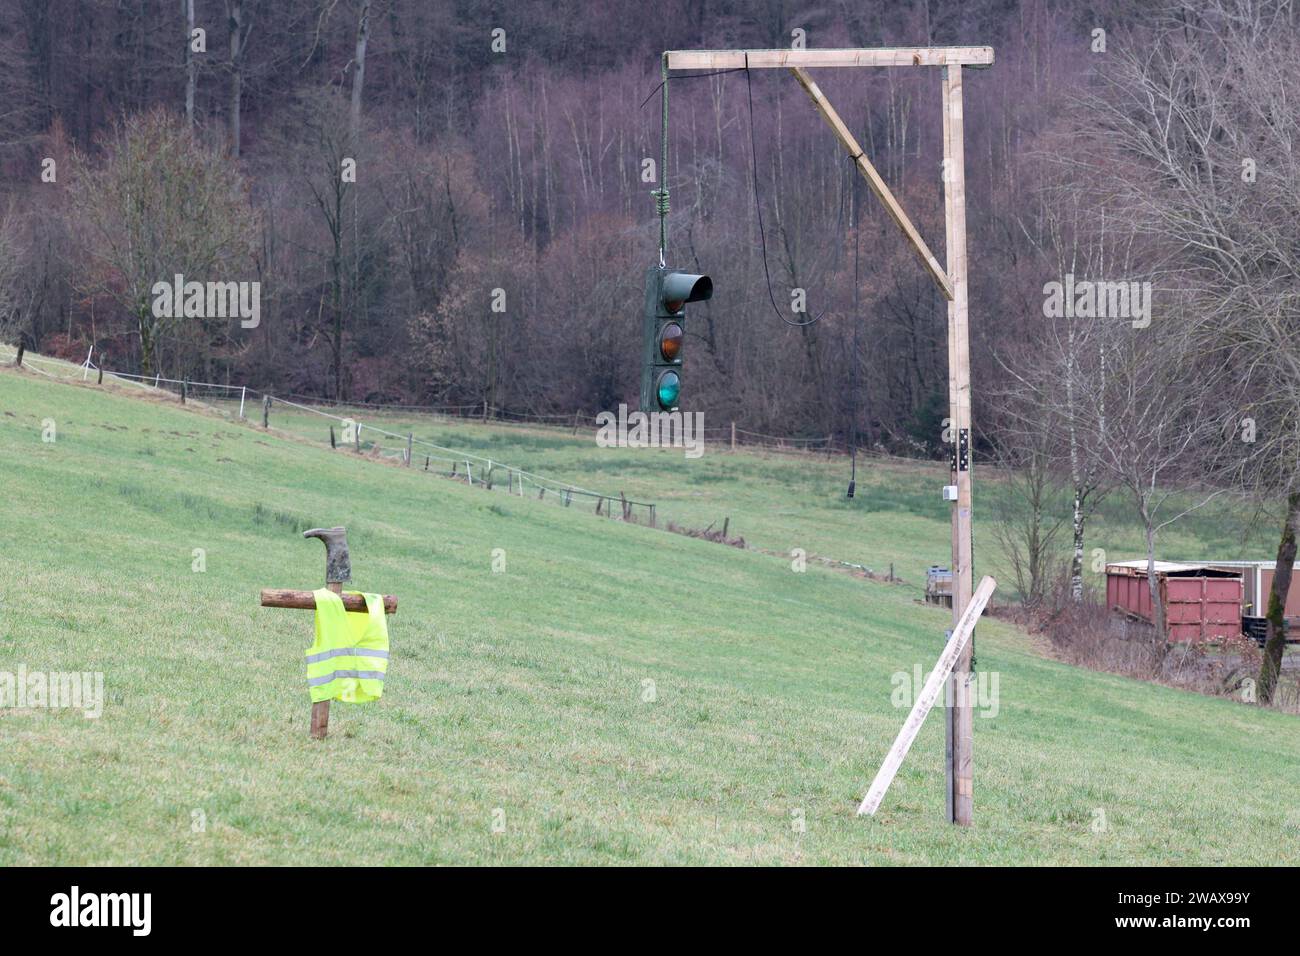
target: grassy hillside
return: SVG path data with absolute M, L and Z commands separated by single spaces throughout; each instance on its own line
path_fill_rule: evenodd
M 659 518 L 692 527 L 721 526 L 730 517 L 730 531 L 753 547 L 787 554 L 794 548 L 887 572 L 890 568 L 919 594 L 929 565 L 950 563 L 950 507 L 940 496 L 948 477 L 946 465 L 874 456 L 859 458 L 855 499 L 845 498 L 850 462 L 842 455 L 798 454 L 744 450 L 732 454 L 725 443 L 707 445 L 702 457 L 688 462 L 680 449 L 597 448 L 590 429 L 574 437 L 568 429 L 521 428 L 367 409 L 343 409 L 336 412 L 400 435 L 406 434 L 606 493 L 657 503 Z M 1276 548 L 1276 526 L 1233 501 L 1216 501 L 1160 533 L 1161 558 L 1231 560 L 1272 557 Z M 1086 573 L 1093 587 L 1104 588 L 1103 575 L 1092 570 L 1092 548 L 1103 548 L 1109 561 L 1145 556 L 1144 538 L 1130 501 L 1121 491 L 1105 499 L 1088 527 Z M 1011 493 L 997 470 L 976 462 L 976 567 L 1003 580 L 1008 601 L 1013 583 L 989 523 L 1000 498 Z M 277 403 L 272 410 L 271 425 L 319 443 L 328 443 L 329 418 Z M 1058 536 L 1062 555 L 1070 545 L 1068 521 Z M 394 454 L 405 443 L 373 435 Z M 1068 518 L 1068 502 L 1061 501 L 1061 515 Z
M 1300 775 L 1300 719 L 1061 665 L 1035 654 L 1025 637 L 992 620 L 979 629 L 979 668 L 999 677 L 999 714 L 976 722 L 976 826 L 965 832 L 942 823 L 942 724 L 929 720 L 876 819 L 856 819 L 853 810 L 907 712 L 891 704 L 891 675 L 933 663 L 948 615 L 914 603 L 914 592 L 815 566 L 794 574 L 787 558 L 719 546 L 372 462 L 207 415 L 6 370 L 0 373 L 0 451 L 5 507 L 0 510 L 0 670 L 103 670 L 108 702 L 98 721 L 65 711 L 0 709 L 0 865 L 47 863 L 1007 863 L 1300 863 L 1300 812 L 1286 796 Z M 945 556 L 947 529 L 935 481 L 901 465 L 871 469 L 859 508 L 841 504 L 843 470 L 737 453 L 690 461 L 669 452 L 585 450 L 562 437 L 534 437 L 526 468 L 661 501 L 668 516 L 700 525 L 729 513 L 738 532 L 775 552 L 797 547 L 879 567 L 895 559 L 906 576 Z M 298 531 L 336 523 L 349 526 L 355 586 L 399 595 L 385 699 L 362 708 L 335 704 L 330 739 L 309 741 L 302 649 L 310 642 L 311 613 L 257 607 L 260 586 L 318 586 L 324 551 Z M 493 573 L 493 549 L 504 549 L 505 571 Z M 194 571 L 195 549 L 204 548 L 206 571 Z M 528 435 L 500 439 L 528 451 Z M 58 440 L 41 441 L 47 419 Z

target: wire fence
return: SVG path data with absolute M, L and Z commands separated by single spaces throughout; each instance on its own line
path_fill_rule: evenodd
M 102 383 L 107 379 L 177 400 L 217 408 L 238 419 L 253 420 L 260 414 L 263 426 L 269 428 L 271 409 L 278 404 L 339 423 L 339 434 L 330 426 L 330 447 L 347 449 L 373 459 L 388 460 L 489 490 L 500 490 L 515 496 L 554 502 L 566 508 L 585 502 L 598 515 L 657 526 L 656 504 L 630 499 L 622 492 L 615 495 L 552 479 L 489 457 L 454 449 L 416 436 L 413 431 L 401 433 L 246 386 L 173 379 L 159 375 L 145 376 L 113 371 L 96 366 L 89 355 L 81 365 L 24 352 L 22 366 L 50 378 Z M 388 412 L 419 411 L 426 414 L 430 407 L 348 403 L 332 405 L 335 409 L 361 407 Z M 378 438 L 396 440 L 397 447 L 385 449 Z M 17 355 L 8 347 L 11 361 Z

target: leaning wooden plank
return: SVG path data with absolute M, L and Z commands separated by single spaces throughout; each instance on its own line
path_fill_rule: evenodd
M 666 51 L 667 65 L 670 70 L 704 70 L 752 68 L 893 66 L 943 66 L 947 65 L 988 66 L 994 62 L 994 49 L 987 46 L 969 47 L 922 47 L 789 50 L 785 49 L 766 50 Z
M 972 598 L 916 700 L 910 713 L 857 811 L 859 815 L 875 813 L 931 708 L 934 704 L 957 660 L 969 640 L 978 619 L 996 587 L 993 577 L 985 576 L 981 581 Z
M 810 97 L 828 124 L 852 157 L 864 177 L 891 217 L 904 233 L 947 299 L 951 300 L 954 294 L 953 287 L 947 274 L 881 176 L 867 157 L 855 138 L 818 86 L 804 70 L 793 66 L 791 71 Z
M 309 609 L 315 609 L 315 597 L 312 591 L 302 590 L 265 588 L 261 590 L 260 605 L 266 607 Z M 341 595 L 346 611 L 363 612 L 367 609 L 363 596 L 355 593 L 345 593 Z M 383 595 L 385 613 L 392 614 L 396 612 L 397 598 L 393 595 Z

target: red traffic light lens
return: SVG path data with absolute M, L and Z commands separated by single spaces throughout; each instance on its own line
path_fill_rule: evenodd
M 671 362 L 677 361 L 680 355 L 683 341 L 683 331 L 680 325 L 674 322 L 666 325 L 660 332 L 659 349 L 664 360 Z

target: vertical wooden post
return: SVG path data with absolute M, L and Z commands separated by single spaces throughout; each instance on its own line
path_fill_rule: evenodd
M 332 449 L 335 449 L 337 446 L 335 433 L 332 424 L 329 427 L 330 444 Z
M 406 466 L 411 467 L 413 448 L 413 433 L 408 433 L 408 439 L 406 453 Z
M 265 395 L 263 401 L 263 428 L 269 428 L 269 413 L 271 405 L 271 398 L 269 395 Z
M 188 378 L 182 380 L 181 385 L 182 385 L 180 397 L 181 404 L 186 404 L 188 395 Z
M 98 369 L 97 384 L 102 386 L 103 380 L 103 367 L 102 366 Z
M 958 64 L 943 67 L 944 185 L 947 261 L 947 273 L 954 292 L 948 303 L 950 425 L 952 441 L 951 482 L 958 490 L 952 513 L 953 622 L 955 628 L 972 597 L 971 486 L 971 422 L 965 198 L 962 69 Z M 949 707 L 951 754 L 948 762 L 950 818 L 955 825 L 971 825 L 973 800 L 973 746 L 970 682 L 973 637 L 959 655 L 951 680 L 952 699 Z
M 730 424 L 730 447 L 733 452 L 736 447 L 736 428 L 735 423 L 733 420 Z
M 26 338 L 24 333 L 20 337 L 15 360 L 15 367 L 21 367 L 22 365 L 25 351 L 25 344 Z
M 310 724 L 310 736 L 314 739 L 326 739 L 328 731 L 330 700 L 313 702 L 311 711 Z M 327 588 L 337 594 L 342 594 L 343 582 L 328 582 Z

